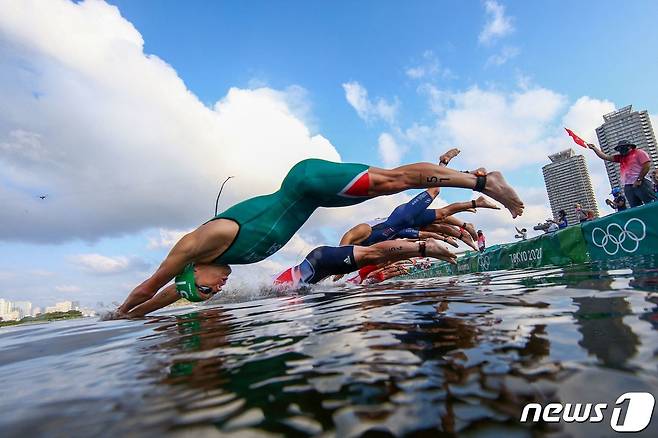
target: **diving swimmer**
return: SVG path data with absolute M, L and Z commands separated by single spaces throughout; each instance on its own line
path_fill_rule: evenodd
M 485 175 L 461 172 L 430 163 L 415 163 L 391 169 L 385 169 L 354 163 L 338 163 L 317 159 L 306 159 L 293 166 L 283 181 L 279 190 L 271 194 L 251 198 L 237 204 L 214 217 L 180 239 L 154 273 L 132 291 L 117 310 L 118 317 L 139 317 L 170 304 L 182 296 L 193 301 L 204 301 L 221 289 L 231 272 L 229 265 L 255 263 L 277 253 L 318 207 L 335 207 L 353 205 L 378 196 L 397 193 L 407 189 L 437 187 L 460 187 L 479 191 L 502 203 L 514 217 L 523 214 L 524 205 L 512 187 L 507 184 L 500 172 L 491 172 Z M 174 284 L 163 287 L 175 277 Z
M 368 246 L 351 245 L 335 247 L 321 246 L 312 250 L 301 263 L 282 272 L 274 281 L 275 285 L 282 285 L 295 287 L 317 283 L 330 275 L 345 274 L 356 271 L 363 267 L 393 262 L 419 256 L 424 257 L 431 257 L 447 261 L 452 264 L 456 264 L 456 255 L 449 250 L 446 246 L 435 239 L 430 238 L 426 240 L 412 241 L 398 239 L 381 242 Z

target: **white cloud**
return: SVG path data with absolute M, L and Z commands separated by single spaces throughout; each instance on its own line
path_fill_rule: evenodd
M 144 53 L 142 35 L 112 6 L 95 0 L 78 3 L 61 0 L 45 2 L 25 0 L 4 9 L 0 17 L 0 92 L 4 103 L 0 108 L 0 203 L 14 206 L 4 214 L 0 240 L 56 242 L 77 238 L 90 240 L 136 232 L 146 228 L 183 229 L 198 225 L 200 211 L 212 215 L 217 188 L 225 176 L 235 176 L 222 195 L 222 205 L 229 205 L 249 197 L 276 190 L 288 169 L 301 158 L 316 157 L 341 161 L 336 149 L 321 135 L 313 135 L 304 121 L 310 118 L 303 88 L 293 87 L 280 91 L 268 88 L 246 89 L 233 88 L 210 109 L 187 89 L 174 70 L 157 56 Z M 385 105 L 376 106 L 381 114 L 392 113 Z M 35 195 L 48 192 L 48 198 L 42 201 Z
M 162 229 L 162 228 L 158 230 L 158 235 L 154 237 L 148 237 L 148 241 L 147 246 L 148 249 L 171 249 L 175 243 L 179 240 L 186 234 L 192 231 L 192 229 L 184 230 L 180 230 Z
M 38 269 L 34 269 L 27 272 L 28 275 L 32 277 L 51 277 L 55 276 L 55 273 L 51 271 Z
M 426 79 L 431 79 L 440 76 L 444 78 L 454 78 L 455 76 L 450 69 L 442 67 L 438 59 L 432 50 L 428 50 L 423 53 L 421 62 L 412 67 L 408 67 L 405 72 L 408 77 L 415 80 Z
M 496 66 L 500 66 L 504 64 L 511 59 L 517 56 L 520 52 L 519 48 L 507 46 L 502 48 L 500 52 L 489 57 L 486 62 L 485 67 L 491 66 L 492 65 Z
M 397 143 L 392 135 L 387 133 L 384 133 L 379 136 L 378 143 L 378 149 L 380 158 L 386 167 L 397 167 L 400 163 L 405 149 Z
M 79 286 L 71 285 L 59 285 L 54 288 L 57 292 L 70 293 L 79 292 L 82 290 Z
M 11 279 L 16 277 L 16 273 L 11 271 L 0 271 L 0 280 L 6 280 Z
M 346 99 L 350 105 L 354 108 L 359 116 L 366 122 L 371 122 L 380 119 L 384 120 L 390 124 L 395 123 L 396 116 L 399 105 L 397 101 L 390 103 L 383 98 L 379 98 L 374 102 L 369 99 L 367 90 L 362 85 L 355 81 L 342 84 L 345 93 Z
M 142 270 L 147 268 L 148 264 L 136 257 L 117 256 L 113 257 L 106 256 L 94 253 L 82 254 L 70 257 L 71 262 L 87 272 L 97 274 L 115 274 L 135 270 Z
M 513 19 L 505 15 L 505 9 L 503 5 L 493 0 L 488 0 L 484 2 L 487 19 L 484 28 L 479 35 L 478 40 L 481 44 L 488 44 L 497 39 L 505 36 L 513 32 L 514 28 L 512 23 Z
M 474 87 L 464 92 L 450 93 L 450 106 L 436 121 L 434 126 L 414 125 L 405 133 L 414 138 L 425 150 L 426 159 L 434 159 L 438 154 L 451 147 L 459 147 L 464 152 L 460 157 L 470 166 L 475 167 L 484 165 L 492 169 L 514 169 L 543 160 L 549 152 L 554 150 L 555 139 L 550 136 L 555 134 L 555 119 L 566 104 L 566 97 L 541 87 L 508 94 L 496 91 L 488 91 Z
M 418 92 L 427 96 L 428 101 L 431 111 L 436 114 L 441 114 L 447 109 L 451 101 L 451 93 L 445 90 L 443 90 L 432 84 L 428 83 L 423 83 L 418 88 Z

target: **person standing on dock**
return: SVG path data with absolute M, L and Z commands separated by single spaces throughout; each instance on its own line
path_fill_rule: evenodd
M 568 225 L 568 221 L 566 211 L 563 209 L 558 212 L 558 221 L 557 219 L 558 228 L 561 229 L 566 228 Z
M 482 231 L 483 230 L 478 230 L 477 233 L 477 243 L 479 251 L 482 252 L 485 250 L 486 246 L 486 242 L 485 237 Z
M 656 201 L 656 193 L 650 182 L 645 178 L 649 172 L 651 164 L 651 159 L 647 153 L 628 140 L 621 140 L 614 149 L 620 154 L 612 155 L 608 155 L 604 153 L 597 147 L 594 144 L 588 143 L 588 147 L 594 151 L 597 156 L 603 160 L 619 163 L 620 165 L 621 182 L 624 186 L 624 193 L 631 208 Z
M 622 193 L 620 188 L 616 187 L 610 192 L 613 196 L 613 200 L 606 199 L 606 204 L 611 207 L 615 209 L 617 212 L 625 210 L 627 208 L 626 203 L 626 199 Z

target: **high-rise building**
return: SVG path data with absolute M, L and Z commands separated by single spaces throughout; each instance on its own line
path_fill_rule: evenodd
M 12 309 L 12 304 L 10 301 L 0 298 L 0 317 L 5 314 L 8 314 Z
M 557 219 L 559 210 L 565 210 L 569 224 L 579 223 L 575 211 L 575 204 L 579 203 L 583 209 L 593 210 L 595 217 L 599 216 L 598 209 L 585 159 L 582 155 L 576 155 L 572 148 L 548 156 L 552 162 L 542 167 L 546 187 L 553 216 Z
M 13 310 L 19 312 L 19 316 L 22 318 L 27 316 L 31 316 L 32 307 L 32 303 L 28 301 L 18 301 L 12 303 Z
M 658 153 L 656 145 L 656 138 L 652 128 L 650 118 L 646 110 L 642 111 L 632 111 L 632 105 L 629 105 L 603 116 L 604 123 L 596 129 L 596 132 L 600 147 L 604 153 L 611 155 L 617 154 L 614 148 L 620 140 L 628 140 L 635 144 L 638 148 L 643 149 L 651 157 L 653 169 L 658 168 Z M 611 188 L 620 187 L 620 167 L 618 163 L 604 161 Z

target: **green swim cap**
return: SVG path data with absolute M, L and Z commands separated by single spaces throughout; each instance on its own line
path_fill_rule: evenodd
M 182 273 L 175 277 L 175 283 L 177 292 L 184 298 L 193 302 L 197 302 L 206 301 L 199 294 L 195 284 L 194 271 L 194 264 L 190 262 L 184 269 Z

